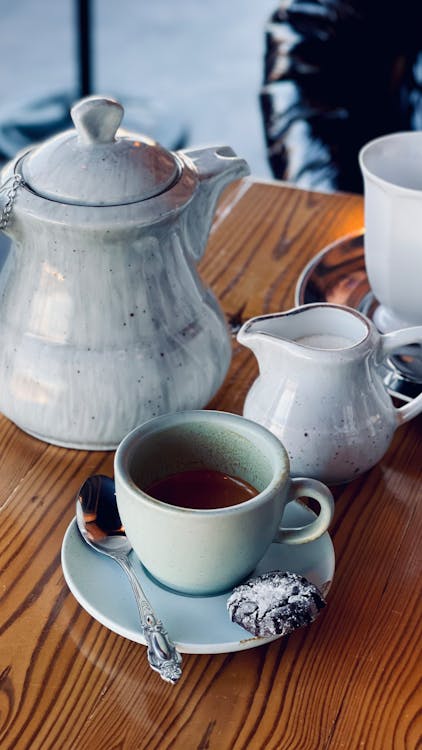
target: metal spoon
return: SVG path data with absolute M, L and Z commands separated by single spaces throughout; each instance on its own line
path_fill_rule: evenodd
M 104 475 L 92 475 L 84 482 L 79 491 L 76 503 L 76 516 L 78 528 L 85 542 L 97 551 L 114 559 L 122 568 L 130 580 L 137 604 L 143 632 L 147 645 L 147 655 L 149 663 L 153 670 L 157 671 L 164 680 L 175 684 L 182 674 L 181 663 L 181 656 L 168 636 L 163 624 L 158 620 L 149 603 L 134 572 L 129 555 L 132 548 L 122 525 L 116 502 L 114 480 Z

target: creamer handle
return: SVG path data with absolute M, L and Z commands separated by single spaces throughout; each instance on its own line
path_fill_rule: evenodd
M 411 344 L 419 344 L 422 352 L 422 326 L 415 326 L 381 335 L 381 349 L 382 359 L 397 351 L 400 347 Z M 410 402 L 398 408 L 395 408 L 399 424 L 405 423 L 417 415 L 422 412 L 422 392 Z

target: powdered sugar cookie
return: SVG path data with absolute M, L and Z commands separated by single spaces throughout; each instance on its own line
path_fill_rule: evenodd
M 325 604 L 325 600 L 317 587 L 304 577 L 290 572 L 273 571 L 267 572 L 236 587 L 227 600 L 227 607 L 231 620 L 240 625 L 249 632 L 257 636 L 285 635 L 300 627 L 307 625 L 314 621 Z

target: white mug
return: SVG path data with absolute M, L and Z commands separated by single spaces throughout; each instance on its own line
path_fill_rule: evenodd
M 288 455 L 280 441 L 265 428 L 238 415 L 216 411 L 198 410 L 164 415 L 148 421 L 124 438 L 115 455 L 115 485 L 119 513 L 127 535 L 136 554 L 149 572 L 160 582 L 171 588 L 185 593 L 202 595 L 219 593 L 232 588 L 252 572 L 272 542 L 302 544 L 320 537 L 327 529 L 332 519 L 334 508 L 333 498 L 327 487 L 314 479 L 291 479 Z M 155 499 L 147 491 L 153 483 L 174 474 L 204 468 L 237 477 L 254 487 L 258 494 L 251 498 L 226 507 L 203 509 L 180 507 Z M 315 498 L 320 507 L 320 514 L 309 524 L 300 528 L 284 528 L 281 522 L 286 503 L 304 496 Z
M 422 324 L 422 132 L 401 132 L 375 139 L 364 146 L 359 155 L 359 161 L 364 180 L 365 234 L 365 262 L 370 286 L 380 305 L 374 315 L 374 321 L 379 329 L 383 332 Z

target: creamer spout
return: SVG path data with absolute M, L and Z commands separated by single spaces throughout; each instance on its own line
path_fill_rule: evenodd
M 248 348 L 255 354 L 261 372 L 269 367 L 273 366 L 275 361 L 282 353 L 286 345 L 286 341 L 291 345 L 283 335 L 283 328 L 281 319 L 284 319 L 284 313 L 254 317 L 245 322 L 240 329 L 237 335 L 237 339 L 239 343 Z
M 244 323 L 238 333 L 237 338 L 239 342 L 255 351 L 256 347 L 261 344 L 267 344 L 272 341 L 280 344 L 286 337 L 284 329 L 285 325 L 284 320 L 288 313 L 277 313 L 273 314 L 258 316 L 250 319 Z

